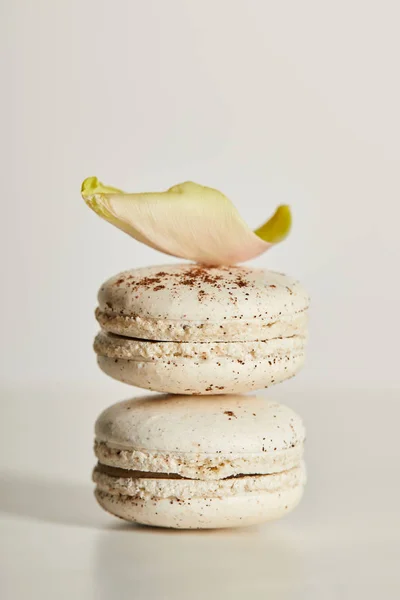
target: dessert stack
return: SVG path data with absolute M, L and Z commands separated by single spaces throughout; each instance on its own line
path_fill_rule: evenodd
M 308 294 L 295 279 L 274 271 L 237 265 L 262 253 L 287 236 L 291 222 L 289 207 L 279 207 L 272 218 L 255 233 L 249 229 L 227 198 L 213 189 L 186 182 L 163 193 L 126 194 L 90 178 L 83 183 L 82 194 L 88 205 L 98 214 L 139 241 L 166 253 L 191 261 L 129 270 L 111 277 L 99 289 L 96 317 L 101 327 L 94 344 L 100 368 L 112 378 L 157 393 L 113 404 L 98 417 L 95 428 L 95 452 L 98 462 L 93 472 L 96 499 L 105 510 L 126 520 L 154 526 L 181 528 L 209 528 L 243 526 L 279 518 L 295 507 L 302 495 L 306 479 L 303 457 L 305 432 L 300 418 L 292 410 L 254 392 L 293 377 L 303 365 L 307 334 Z

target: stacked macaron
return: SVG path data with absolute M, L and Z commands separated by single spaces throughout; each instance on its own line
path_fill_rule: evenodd
M 217 528 L 249 525 L 281 517 L 295 507 L 301 498 L 305 482 L 303 451 L 305 432 L 300 418 L 289 408 L 259 397 L 233 395 L 217 396 L 177 396 L 169 395 L 124 401 L 110 407 L 101 414 L 96 423 L 95 452 L 99 462 L 94 471 L 93 478 L 96 484 L 96 498 L 104 509 L 125 520 L 156 526 L 179 528 Z
M 99 292 L 96 315 L 102 329 L 96 338 L 94 346 L 101 369 L 115 379 L 146 389 L 175 394 L 199 394 L 242 393 L 266 387 L 294 376 L 303 364 L 307 332 L 308 295 L 297 281 L 282 274 L 264 270 L 239 267 L 202 267 L 195 264 L 179 264 L 150 267 L 123 272 L 105 282 Z
M 277 272 L 227 264 L 207 264 L 191 263 L 156 266 L 125 271 L 107 280 L 100 288 L 96 316 L 101 329 L 93 343 L 100 368 L 108 375 L 127 384 L 163 393 L 118 403 L 105 410 L 96 421 L 95 453 L 98 461 L 93 474 L 98 502 L 107 511 L 126 520 L 154 526 L 181 528 L 212 528 L 247 525 L 278 518 L 294 508 L 301 498 L 305 482 L 303 455 L 305 432 L 300 418 L 289 408 L 256 396 L 240 395 L 273 385 L 294 376 L 303 365 L 307 335 L 308 294 L 296 280 Z M 149 245 L 151 231 L 130 232 L 128 225 L 118 223 L 115 214 L 119 192 L 97 183 L 94 191 L 90 187 L 89 205 L 105 218 Z M 197 258 L 198 247 L 190 246 L 191 252 L 168 252 L 191 259 Z

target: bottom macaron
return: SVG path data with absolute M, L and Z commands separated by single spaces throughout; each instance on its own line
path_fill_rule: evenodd
M 255 524 L 279 518 L 291 511 L 301 499 L 306 479 L 303 451 L 305 433 L 300 418 L 289 408 L 257 397 L 239 396 L 224 396 L 188 398 L 184 396 L 155 396 L 118 403 L 104 411 L 96 423 L 95 453 L 99 461 L 93 472 L 93 479 L 96 484 L 95 494 L 100 506 L 110 513 L 125 520 L 152 526 L 187 529 L 237 527 Z

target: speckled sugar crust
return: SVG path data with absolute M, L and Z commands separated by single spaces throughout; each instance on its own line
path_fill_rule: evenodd
M 123 272 L 105 282 L 99 290 L 96 317 L 104 330 L 117 334 L 149 340 L 170 341 L 249 341 L 269 339 L 281 335 L 295 335 L 305 331 L 306 324 L 305 313 L 309 304 L 308 294 L 297 281 L 285 275 L 270 271 L 241 267 L 202 267 L 191 263 L 150 267 Z

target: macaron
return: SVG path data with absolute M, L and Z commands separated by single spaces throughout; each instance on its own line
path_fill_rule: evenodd
M 216 394 L 241 393 L 266 387 L 294 376 L 303 365 L 307 338 L 307 311 L 309 304 L 308 294 L 297 281 L 283 274 L 262 269 L 239 267 L 208 267 L 188 263 L 182 264 L 147 267 L 123 272 L 106 281 L 100 288 L 96 316 L 102 330 L 95 340 L 94 346 L 100 368 L 107 374 L 120 381 L 149 390 L 178 394 Z
M 237 395 L 189 397 L 164 395 L 133 399 L 118 403 L 106 409 L 98 418 L 95 427 L 95 451 L 98 461 L 93 473 L 98 503 L 108 512 L 125 520 L 152 526 L 175 528 L 219 528 L 251 525 L 282 517 L 291 511 L 301 499 L 306 479 L 303 458 L 305 431 L 300 417 L 288 407 L 256 396 L 241 396 Z

